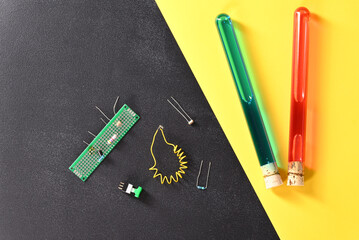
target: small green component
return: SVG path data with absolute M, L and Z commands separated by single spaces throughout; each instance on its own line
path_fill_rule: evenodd
M 119 189 L 124 192 L 130 195 L 133 194 L 137 198 L 139 198 L 142 191 L 142 187 L 140 186 L 139 185 L 136 189 L 133 185 L 133 184 L 125 182 L 120 182 L 119 187 L 118 185 L 118 189 Z
M 124 104 L 122 107 L 108 123 L 94 139 L 82 153 L 74 162 L 69 168 L 71 171 L 83 181 L 86 181 L 87 179 L 103 160 L 112 150 L 117 144 L 127 133 L 132 127 L 140 118 L 131 108 Z
M 142 187 L 140 185 L 138 188 L 134 190 L 135 197 L 138 198 L 139 198 L 140 195 L 142 191 Z

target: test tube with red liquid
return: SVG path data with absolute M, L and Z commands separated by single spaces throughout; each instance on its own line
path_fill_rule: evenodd
M 292 68 L 292 78 L 291 101 L 290 126 L 289 140 L 288 167 L 288 179 L 287 186 L 304 186 L 304 169 L 306 134 L 307 97 L 307 80 L 308 64 L 309 22 L 310 14 L 309 10 L 303 7 L 301 7 L 295 10 L 294 17 L 293 51 Z

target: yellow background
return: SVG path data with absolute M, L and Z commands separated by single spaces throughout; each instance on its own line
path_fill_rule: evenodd
M 156 0 L 158 5 L 195 76 L 218 119 L 238 158 L 277 232 L 282 239 L 359 239 L 359 143 L 358 139 L 359 129 L 358 121 L 359 115 L 359 73 L 359 1 L 346 1 L 324 0 L 317 1 L 271 0 Z M 215 23 L 216 16 L 221 13 L 229 14 L 239 30 L 239 39 L 251 79 L 254 83 L 257 95 L 265 111 L 266 122 L 270 130 L 271 140 L 280 166 L 282 178 L 286 180 L 290 102 L 293 19 L 294 9 L 303 5 L 311 11 L 308 89 L 307 165 L 305 187 L 289 187 L 285 185 L 272 190 L 265 190 L 263 178 L 226 58 Z

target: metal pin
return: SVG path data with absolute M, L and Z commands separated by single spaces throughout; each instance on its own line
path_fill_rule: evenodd
M 118 102 L 119 98 L 119 96 L 118 96 L 114 104 L 113 109 L 114 115 L 116 115 L 116 106 Z
M 102 118 L 100 118 L 101 121 L 106 125 L 107 125 L 107 122 Z
M 122 183 L 121 181 L 119 186 L 118 189 L 122 190 L 124 185 L 123 181 Z
M 96 110 L 97 109 L 109 122 L 110 120 L 107 116 L 99 107 L 95 106 Z
M 211 162 L 209 162 L 209 165 L 207 175 L 206 184 L 204 188 L 204 186 L 200 186 L 198 185 L 199 181 L 199 180 L 201 173 L 203 162 L 203 161 L 202 159 L 199 171 L 197 178 L 196 187 L 201 190 L 203 190 L 207 189 L 209 177 L 211 165 Z
M 87 142 L 83 140 L 83 144 L 84 142 L 87 146 L 88 145 L 90 144 L 88 143 Z
M 89 134 L 96 138 L 96 135 L 89 131 L 87 131 Z
M 194 121 L 186 112 L 176 100 L 171 96 L 171 98 L 178 106 L 183 112 L 183 114 L 168 98 L 167 100 L 172 106 L 172 107 L 176 109 L 178 113 L 180 113 L 182 117 L 186 120 L 189 125 L 191 125 L 195 122 Z

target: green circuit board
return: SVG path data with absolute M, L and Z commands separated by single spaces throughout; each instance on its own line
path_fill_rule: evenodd
M 124 104 L 122 107 L 100 132 L 88 146 L 74 162 L 69 168 L 71 171 L 83 181 L 85 181 L 100 164 L 118 143 L 127 133 L 132 127 L 140 118 L 131 108 Z

